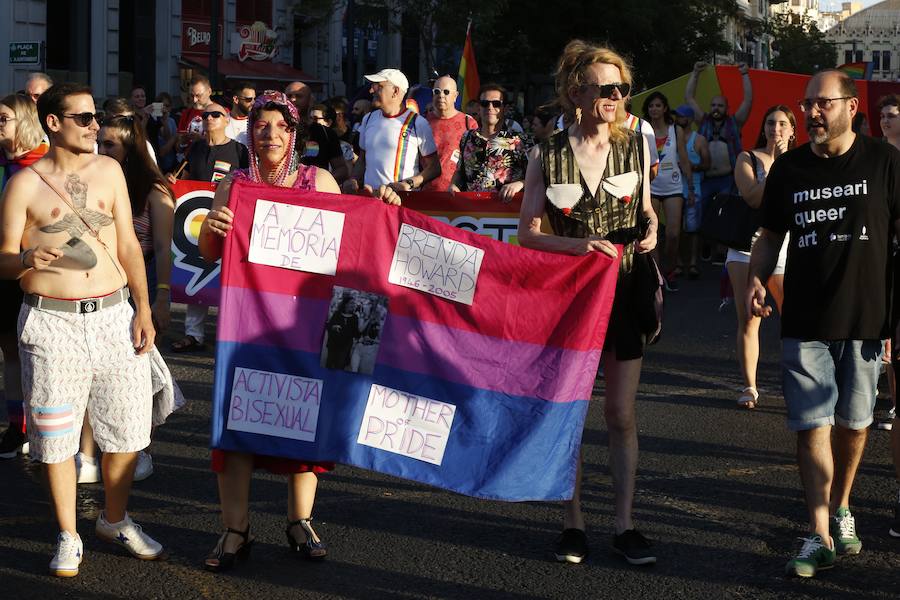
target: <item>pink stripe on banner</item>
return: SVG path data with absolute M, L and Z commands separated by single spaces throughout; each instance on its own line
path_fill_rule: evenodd
M 601 350 L 578 351 L 505 340 L 442 325 L 389 314 L 378 353 L 377 364 L 401 370 L 429 375 L 449 381 L 510 395 L 534 397 L 552 402 L 567 402 L 590 399 Z M 227 286 L 221 292 L 235 312 L 220 319 L 218 333 L 219 341 L 253 344 L 314 353 L 320 353 L 329 302 Z
M 46 425 L 39 422 L 35 421 L 37 428 L 40 432 L 49 432 L 61 430 L 67 430 L 72 428 L 74 419 L 70 418 L 67 420 L 58 424 Z

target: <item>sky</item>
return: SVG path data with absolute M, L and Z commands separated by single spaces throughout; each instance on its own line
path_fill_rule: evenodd
M 820 0 L 819 4 L 820 6 L 820 10 L 826 10 L 839 8 L 841 1 L 839 0 Z M 864 9 L 875 4 L 883 0 L 861 0 Z

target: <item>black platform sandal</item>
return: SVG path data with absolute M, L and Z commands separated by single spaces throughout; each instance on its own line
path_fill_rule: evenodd
M 311 518 L 289 521 L 285 531 L 289 546 L 293 552 L 300 552 L 307 560 L 323 560 L 327 555 L 327 545 L 318 537 L 311 524 Z M 291 529 L 299 525 L 304 533 L 306 538 L 305 543 L 299 543 L 293 535 Z
M 243 561 L 249 558 L 254 539 L 249 538 L 249 525 L 246 531 L 241 531 L 229 528 L 222 534 L 218 541 L 216 546 L 206 559 L 204 565 L 207 570 L 214 572 L 224 572 L 233 569 L 238 561 Z M 224 549 L 226 538 L 231 534 L 240 536 L 243 540 L 235 552 L 225 552 Z

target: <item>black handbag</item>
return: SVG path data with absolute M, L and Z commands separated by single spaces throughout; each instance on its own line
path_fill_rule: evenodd
M 650 253 L 634 254 L 633 271 L 633 280 L 635 304 L 634 310 L 640 332 L 645 335 L 645 342 L 648 346 L 657 343 L 661 335 L 664 303 L 664 279 L 655 261 Z
M 762 221 L 762 210 L 751 208 L 734 187 L 731 192 L 721 192 L 711 199 L 708 206 L 704 207 L 699 233 L 708 239 L 733 249 L 747 251 L 751 249 L 752 238 L 761 225 Z M 754 175 L 757 171 L 758 160 L 752 151 L 748 153 L 751 159 Z

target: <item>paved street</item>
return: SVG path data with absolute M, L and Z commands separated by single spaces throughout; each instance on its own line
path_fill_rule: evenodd
M 682 291 L 669 297 L 662 341 L 648 352 L 638 401 L 641 453 L 635 512 L 639 528 L 657 543 L 659 564 L 648 568 L 631 568 L 607 552 L 613 515 L 602 407 L 603 382 L 599 380 L 584 436 L 586 468 L 584 498 L 593 555 L 581 566 L 554 563 L 549 551 L 560 527 L 560 509 L 548 503 L 509 504 L 476 500 L 409 482 L 346 467 L 322 477 L 316 511 L 319 532 L 331 548 L 324 564 L 300 562 L 288 553 L 284 535 L 286 487 L 278 477 L 260 473 L 253 480 L 252 527 L 257 539 L 250 562 L 229 575 L 214 575 L 199 568 L 204 555 L 214 546 L 219 529 L 215 480 L 207 465 L 213 351 L 191 356 L 166 355 L 191 403 L 156 432 L 152 451 L 157 472 L 133 490 L 131 508 L 134 518 L 168 548 L 167 560 L 145 564 L 96 539 L 92 531 L 102 497 L 100 485 L 79 487 L 79 528 L 86 545 L 81 574 L 73 580 L 54 579 L 46 573 L 56 534 L 36 468 L 23 459 L 0 462 L 0 586 L 4 598 L 71 597 L 110 598 L 546 598 L 895 598 L 900 585 L 900 543 L 886 534 L 896 493 L 886 431 L 872 431 L 852 506 L 865 550 L 809 581 L 786 579 L 782 573 L 795 536 L 804 530 L 806 515 L 793 458 L 793 437 L 786 431 L 777 371 L 777 321 L 763 326 L 762 406 L 751 412 L 737 409 L 734 401 L 741 386 L 733 351 L 734 312 L 718 313 L 718 269 L 707 265 L 703 280 L 682 283 Z M 181 331 L 181 311 L 172 329 Z

